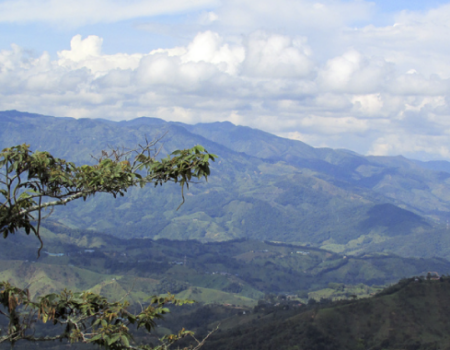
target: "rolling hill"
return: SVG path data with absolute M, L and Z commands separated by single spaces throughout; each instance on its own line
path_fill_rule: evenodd
M 87 229 L 125 238 L 146 238 L 193 239 L 210 242 L 242 238 L 296 243 L 347 254 L 363 254 L 373 252 L 385 252 L 408 256 L 429 257 L 438 256 L 450 258 L 450 231 L 447 224 L 450 215 L 450 177 L 448 162 L 420 162 L 400 157 L 365 157 L 350 151 L 311 147 L 299 141 L 285 139 L 257 130 L 228 123 L 218 123 L 190 125 L 168 122 L 154 118 L 139 118 L 131 121 L 113 122 L 100 119 L 84 119 L 58 118 L 15 111 L 0 112 L 0 148 L 23 143 L 31 143 L 32 149 L 45 150 L 79 164 L 93 162 L 92 156 L 109 147 L 132 147 L 146 138 L 161 137 L 162 155 L 177 149 L 200 144 L 220 157 L 212 167 L 212 175 L 208 183 L 191 186 L 186 203 L 179 211 L 175 211 L 181 201 L 178 187 L 166 185 L 160 188 L 131 189 L 126 196 L 112 201 L 109 196 L 101 195 L 84 202 L 75 202 L 56 210 L 51 218 L 71 228 Z
M 448 325 L 450 321 L 448 300 L 450 293 L 450 281 L 447 277 L 440 281 L 430 281 L 412 278 L 390 287 L 373 297 L 359 300 L 330 303 L 326 301 L 299 307 L 285 303 L 277 306 L 268 306 L 256 308 L 251 312 L 222 321 L 224 332 L 216 333 L 205 345 L 205 350 L 253 350 L 272 350 L 276 349 L 293 350 L 335 350 L 384 349 L 388 350 L 409 349 L 421 350 L 430 349 L 448 349 L 450 345 L 450 337 L 448 331 Z
M 267 294 L 294 295 L 305 301 L 309 298 L 349 298 L 352 294 L 369 295 L 384 285 L 397 282 L 401 278 L 426 274 L 430 271 L 450 275 L 450 262 L 441 258 L 406 258 L 394 255 L 378 254 L 367 254 L 360 256 L 346 256 L 316 248 L 283 243 L 264 242 L 244 239 L 219 242 L 177 241 L 164 239 L 156 240 L 138 238 L 124 239 L 95 232 L 70 229 L 56 223 L 46 222 L 42 234 L 45 244 L 41 257 L 37 258 L 37 239 L 21 233 L 10 235 L 0 246 L 0 280 L 7 280 L 20 287 L 29 289 L 32 296 L 68 288 L 74 290 L 91 290 L 117 300 L 129 292 L 131 300 L 141 301 L 150 295 L 170 292 L 184 298 L 192 298 L 203 303 L 234 304 L 244 306 L 253 306 Z

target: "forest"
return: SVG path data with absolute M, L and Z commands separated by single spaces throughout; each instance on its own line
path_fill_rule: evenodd
M 222 124 L 189 126 L 147 118 L 124 123 L 54 118 L 11 111 L 0 113 L 2 143 L 30 138 L 30 145 L 4 146 L 2 153 L 2 201 L 0 209 L 1 229 L 5 239 L 0 247 L 0 269 L 2 316 L 1 347 L 58 349 L 62 344 L 81 349 L 98 346 L 111 349 L 166 349 L 170 348 L 243 349 L 434 349 L 450 346 L 444 329 L 449 315 L 446 305 L 450 271 L 446 197 L 436 195 L 434 188 L 450 188 L 445 166 L 382 157 L 375 159 L 329 149 L 317 149 L 251 129 Z M 110 149 L 110 142 L 131 141 L 141 136 L 147 142 L 135 149 L 122 144 Z M 58 140 L 58 127 L 73 130 Z M 220 132 L 222 145 L 207 138 Z M 267 149 L 261 139 L 266 137 L 273 147 Z M 159 142 L 149 142 L 146 133 Z M 88 137 L 94 128 L 97 138 Z

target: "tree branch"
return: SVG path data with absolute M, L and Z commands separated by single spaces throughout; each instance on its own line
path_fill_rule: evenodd
M 19 213 L 14 214 L 9 218 L 14 219 L 17 217 L 25 215 L 38 210 L 60 205 L 64 205 L 76 199 L 80 198 L 84 195 L 88 195 L 88 193 L 80 192 L 74 194 L 67 198 L 56 201 L 43 203 L 30 207 L 26 209 L 22 209 Z

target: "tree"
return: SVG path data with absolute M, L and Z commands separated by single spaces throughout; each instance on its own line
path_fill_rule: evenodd
M 129 151 L 118 150 L 102 151 L 97 164 L 77 166 L 73 163 L 54 157 L 48 152 L 30 151 L 30 146 L 25 144 L 4 149 L 0 154 L 0 194 L 3 199 L 0 203 L 0 231 L 6 239 L 9 233 L 14 233 L 19 229 L 23 228 L 28 235 L 33 231 L 40 241 L 39 230 L 42 214 L 42 210 L 59 205 L 63 205 L 80 198 L 85 199 L 98 193 L 106 193 L 123 196 L 127 189 L 134 186 L 143 187 L 148 184 L 161 185 L 169 181 L 181 184 L 181 195 L 184 203 L 183 191 L 193 178 L 206 179 L 210 173 L 209 164 L 210 160 L 214 161 L 216 156 L 207 152 L 203 147 L 198 145 L 190 149 L 178 150 L 167 157 L 160 160 L 155 159 L 158 151 L 154 149 L 155 142 L 148 142 L 144 145 Z M 31 223 L 36 222 L 36 227 Z
M 184 202 L 184 187 L 188 187 L 193 179 L 207 179 L 210 173 L 209 162 L 215 160 L 216 156 L 207 152 L 203 147 L 198 145 L 190 149 L 178 150 L 165 158 L 157 159 L 158 150 L 154 148 L 155 142 L 147 142 L 130 151 L 115 149 L 102 152 L 100 157 L 96 158 L 97 164 L 77 166 L 73 163 L 53 156 L 47 152 L 31 151 L 29 145 L 24 144 L 4 149 L 0 154 L 0 231 L 5 238 L 21 229 L 29 235 L 32 231 L 41 242 L 38 255 L 43 246 L 39 231 L 43 210 L 52 210 L 55 206 L 63 205 L 80 198 L 85 199 L 98 193 L 106 193 L 123 196 L 127 189 L 134 186 L 142 187 L 150 183 L 156 186 L 171 181 L 181 185 L 182 206 Z M 65 290 L 59 294 L 42 295 L 36 302 L 30 299 L 28 291 L 11 285 L 7 282 L 0 282 L 0 315 L 7 319 L 9 327 L 0 330 L 0 342 L 9 342 L 13 344 L 19 340 L 39 341 L 58 340 L 96 344 L 108 349 L 166 349 L 179 339 L 194 334 L 183 329 L 178 334 L 162 337 L 160 345 L 154 348 L 149 345 L 133 345 L 129 326 L 135 325 L 137 329 L 143 328 L 150 332 L 155 326 L 155 320 L 160 318 L 169 311 L 167 304 L 181 305 L 193 301 L 177 300 L 171 295 L 160 297 L 152 297 L 150 304 L 136 313 L 131 312 L 127 301 L 109 302 L 106 298 L 91 292 L 75 293 Z M 48 322 L 64 326 L 62 333 L 55 336 L 35 336 L 35 324 Z M 204 341 L 197 341 L 196 350 L 202 345 Z

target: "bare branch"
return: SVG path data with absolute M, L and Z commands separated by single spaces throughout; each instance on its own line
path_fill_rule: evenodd
M 11 216 L 11 219 L 36 211 L 46 208 L 60 205 L 64 205 L 76 199 L 80 198 L 84 195 L 88 195 L 87 194 L 82 192 L 79 192 L 72 195 L 67 198 L 55 201 L 43 203 L 31 207 L 26 209 L 21 210 L 20 212 Z
M 197 343 L 197 347 L 196 345 L 192 350 L 197 350 L 201 348 L 209 337 L 215 332 L 219 329 L 220 323 L 215 329 L 211 331 L 200 341 L 196 339 L 193 335 L 191 335 Z

